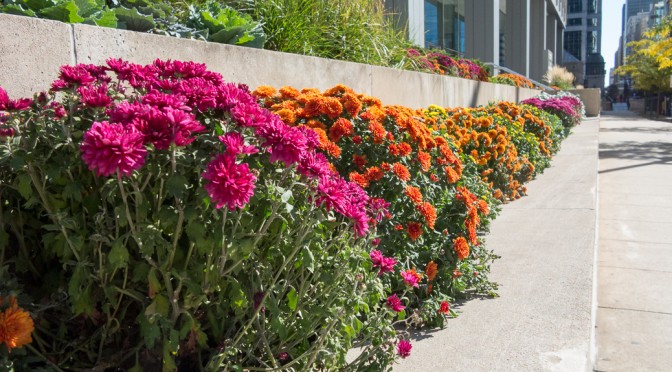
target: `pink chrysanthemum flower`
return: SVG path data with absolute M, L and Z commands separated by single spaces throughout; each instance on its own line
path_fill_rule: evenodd
M 10 99 L 8 95 L 4 89 L 0 87 L 0 110 L 10 111 L 19 110 L 23 110 L 27 108 L 31 105 L 33 101 L 27 98 L 23 98 L 14 100 Z
M 87 106 L 92 107 L 106 107 L 111 104 L 112 100 L 107 94 L 108 92 L 108 88 L 107 84 L 101 84 L 100 86 L 96 87 L 92 85 L 87 86 L 83 86 L 77 89 L 78 93 L 80 94 L 82 103 Z
M 311 151 L 304 154 L 297 169 L 302 175 L 312 178 L 318 178 L 322 176 L 326 176 L 332 174 L 327 158 L 321 153 L 316 153 Z
M 144 163 L 146 154 L 146 150 L 143 144 L 143 138 L 142 134 L 132 127 L 125 127 L 119 124 L 111 124 L 107 122 L 94 122 L 90 129 L 84 133 L 83 143 L 81 144 L 82 158 L 90 170 L 95 171 L 97 176 L 108 176 L 114 174 L 118 171 L 125 176 L 129 176 L 135 169 L 139 169 Z
M 65 65 L 60 67 L 60 73 L 59 75 L 60 81 L 64 82 L 66 87 L 73 86 L 78 86 L 87 85 L 93 83 L 96 79 L 90 72 L 85 65 L 79 64 L 74 66 Z
M 230 132 L 218 137 L 221 142 L 226 145 L 226 153 L 230 154 L 235 156 L 241 154 L 254 154 L 260 151 L 254 146 L 249 145 L 245 145 L 244 139 L 242 135 L 238 133 L 234 132 Z
M 410 342 L 405 340 L 400 340 L 398 343 L 397 348 L 397 354 L 403 358 L 410 356 L 412 346 Z
M 256 177 L 251 173 L 247 164 L 236 164 L 234 155 L 229 154 L 220 154 L 207 165 L 205 172 L 201 175 L 207 182 L 204 187 L 214 202 L 217 209 L 227 206 L 231 210 L 244 207 L 252 196 L 255 188 Z
M 145 143 L 152 143 L 157 149 L 161 150 L 168 149 L 173 142 L 178 146 L 185 146 L 194 141 L 196 139 L 191 135 L 202 131 L 206 128 L 195 120 L 194 116 L 181 110 L 175 110 L 167 107 L 162 111 L 155 108 L 150 108 L 148 112 L 137 117 L 132 121 L 132 125 L 144 134 L 145 138 Z
M 396 312 L 400 312 L 404 310 L 406 306 L 403 306 L 401 301 L 395 293 L 387 298 L 386 305 L 392 310 Z
M 417 288 L 418 287 L 419 279 L 417 275 L 414 271 L 415 270 L 405 270 L 407 271 L 402 271 L 400 275 L 401 275 L 406 285 Z
M 267 151 L 271 154 L 270 159 L 271 162 L 280 161 L 284 162 L 287 166 L 298 162 L 305 153 L 307 148 L 306 142 L 306 138 L 298 128 L 288 126 L 281 121 L 279 117 L 276 117 L 264 126 L 257 129 L 257 134 L 261 137 L 265 139 L 263 146 L 268 147 Z
M 394 257 L 384 257 L 381 251 L 375 250 L 371 250 L 370 257 L 372 261 L 374 267 L 380 267 L 379 271 L 378 276 L 382 276 L 386 272 L 394 272 L 394 266 L 397 262 Z

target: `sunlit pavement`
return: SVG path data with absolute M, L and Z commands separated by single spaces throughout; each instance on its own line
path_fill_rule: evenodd
M 458 318 L 449 320 L 444 330 L 414 333 L 412 354 L 394 368 L 399 371 L 578 371 L 590 370 L 591 365 L 594 312 L 594 288 L 597 214 L 598 150 L 599 119 L 588 119 L 573 130 L 573 134 L 563 142 L 561 151 L 554 157 L 551 167 L 528 184 L 528 195 L 504 206 L 501 214 L 496 218 L 486 239 L 487 247 L 503 257 L 493 264 L 491 278 L 500 284 L 499 298 L 472 299 L 456 307 L 462 313 Z
M 672 367 L 672 123 L 646 120 L 628 112 L 614 112 L 602 116 L 599 137 L 599 238 L 598 263 L 597 355 L 595 371 L 670 371 Z

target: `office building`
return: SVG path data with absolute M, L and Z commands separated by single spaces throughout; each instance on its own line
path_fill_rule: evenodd
M 468 58 L 475 58 L 484 62 L 504 66 L 532 79 L 540 81 L 550 65 L 561 64 L 563 55 L 563 33 L 565 26 L 567 0 L 385 0 L 387 11 L 395 15 L 399 24 L 407 27 L 410 39 L 417 45 L 444 49 Z
M 600 53 L 601 47 L 602 0 L 568 0 L 567 23 L 564 33 L 564 50 L 573 57 L 564 61 L 563 65 L 576 76 L 575 84 L 584 86 L 588 88 L 604 88 L 605 66 L 604 60 Z

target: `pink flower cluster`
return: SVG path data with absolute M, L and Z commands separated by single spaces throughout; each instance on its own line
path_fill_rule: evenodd
M 15 111 L 24 110 L 30 106 L 33 102 L 32 99 L 25 98 L 15 99 L 14 100 L 10 99 L 6 91 L 0 86 L 0 111 Z
M 373 264 L 373 267 L 380 267 L 379 271 L 378 276 L 382 276 L 386 272 L 394 272 L 394 266 L 397 262 L 394 257 L 384 257 L 380 250 L 372 250 L 370 254 L 370 258 Z
M 403 358 L 410 356 L 412 345 L 409 341 L 403 340 L 399 340 L 398 344 L 397 345 L 397 354 Z
M 221 118 L 230 117 L 236 125 L 218 138 L 224 149 L 223 153 L 215 154 L 202 173 L 205 188 L 217 208 L 242 209 L 250 200 L 254 193 L 258 172 L 252 170 L 244 158 L 255 154 L 268 155 L 266 164 L 281 162 L 286 167 L 296 166 L 297 172 L 314 182 L 315 203 L 352 220 L 357 236 L 363 236 L 369 231 L 369 197 L 361 187 L 343 179 L 331 170 L 326 157 L 317 151 L 319 139 L 313 131 L 286 125 L 278 116 L 259 106 L 247 87 L 224 82 L 220 74 L 209 71 L 203 63 L 157 60 L 148 65 L 140 65 L 117 59 L 109 59 L 106 66 L 85 65 L 63 66 L 58 79 L 51 86 L 52 92 L 67 91 L 76 95 L 82 108 L 104 109 L 109 121 L 94 124 L 85 134 L 81 147 L 82 157 L 87 166 L 99 176 L 107 176 L 117 173 L 128 176 L 144 164 L 147 149 L 166 150 L 172 146 L 183 147 L 189 145 L 208 130 L 199 119 L 205 116 Z M 61 107 L 54 107 L 55 116 L 60 118 L 65 115 Z M 126 97 L 122 102 L 115 102 L 113 97 Z M 128 86 L 135 88 L 128 94 Z

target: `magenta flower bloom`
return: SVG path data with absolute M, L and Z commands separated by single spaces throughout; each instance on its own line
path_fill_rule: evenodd
M 382 276 L 386 272 L 394 272 L 394 266 L 397 262 L 394 257 L 384 257 L 381 251 L 376 250 L 372 250 L 370 254 L 371 259 L 374 267 L 380 267 L 379 271 L 378 276 Z M 378 241 L 379 244 L 379 238 Z
M 267 111 L 262 109 L 256 103 L 252 105 L 246 104 L 239 104 L 230 109 L 230 112 L 234 120 L 240 125 L 246 127 L 253 127 L 255 128 L 260 127 L 273 120 L 274 115 Z
M 107 95 L 108 91 L 108 87 L 107 84 L 103 84 L 97 87 L 91 85 L 87 86 L 83 86 L 77 89 L 77 90 L 81 97 L 81 101 L 87 106 L 92 107 L 106 107 L 110 105 L 112 101 L 110 97 Z
M 395 293 L 387 298 L 386 305 L 392 310 L 396 312 L 400 312 L 404 310 L 405 306 L 402 305 L 401 301 L 397 296 Z
M 299 165 L 297 169 L 301 174 L 310 178 L 318 178 L 322 176 L 327 176 L 332 174 L 327 158 L 321 153 L 311 151 L 305 153 L 301 160 Z
M 236 164 L 234 155 L 229 154 L 220 154 L 207 165 L 205 171 L 202 176 L 207 182 L 204 187 L 215 204 L 218 210 L 226 205 L 231 211 L 237 208 L 243 208 L 249 201 L 254 192 L 256 179 L 255 175 L 250 172 L 248 164 Z
M 272 162 L 279 161 L 284 162 L 286 166 L 292 165 L 300 160 L 306 152 L 307 148 L 306 138 L 298 128 L 294 127 L 290 127 L 285 124 L 277 116 L 265 125 L 257 129 L 257 134 L 261 137 L 265 139 L 263 146 L 268 148 L 267 150 L 271 155 L 269 160 Z
M 226 153 L 236 156 L 240 154 L 254 154 L 260 151 L 254 146 L 249 145 L 245 145 L 244 139 L 242 135 L 238 133 L 234 132 L 230 132 L 218 137 L 221 142 L 226 145 Z
M 186 105 L 186 100 L 182 96 L 175 94 L 169 94 L 163 93 L 159 91 L 153 90 L 141 98 L 142 103 L 158 108 L 158 109 L 171 108 L 175 110 L 191 111 L 191 107 Z
M 401 271 L 401 275 L 406 285 L 417 288 L 418 287 L 419 279 L 417 275 L 412 271 L 411 270 Z
M 67 87 L 88 85 L 96 81 L 96 77 L 92 76 L 87 66 L 80 64 L 73 66 L 65 65 L 60 67 L 60 72 L 59 76 L 61 83 L 59 83 L 59 86 Z
M 411 353 L 412 346 L 410 342 L 405 340 L 399 340 L 397 347 L 397 354 L 403 358 L 410 356 L 410 351 Z
M 132 127 L 125 127 L 119 124 L 111 124 L 107 122 L 94 122 L 90 129 L 84 133 L 83 142 L 80 147 L 83 160 L 91 171 L 95 171 L 97 176 L 108 176 L 114 174 L 118 171 L 125 176 L 129 176 L 135 169 L 139 169 L 144 163 L 146 154 L 146 150 L 143 144 L 143 138 L 142 134 Z
M 5 137 L 13 137 L 15 133 L 13 128 L 9 127 L 11 128 L 0 128 L 0 138 Z
M 18 99 L 14 100 L 10 99 L 8 95 L 4 89 L 0 87 L 0 110 L 10 111 L 19 110 L 23 110 L 27 108 L 31 105 L 33 101 L 27 98 Z
M 152 107 L 145 113 L 133 119 L 131 124 L 144 134 L 145 138 L 145 143 L 152 143 L 157 149 L 161 150 L 168 149 L 173 142 L 178 146 L 185 146 L 194 141 L 196 139 L 191 135 L 205 130 L 205 127 L 195 120 L 194 116 L 181 110 L 176 110 L 167 107 L 162 111 Z

